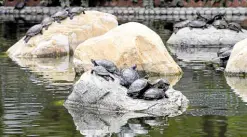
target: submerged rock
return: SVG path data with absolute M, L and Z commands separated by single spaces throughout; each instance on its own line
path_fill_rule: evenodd
M 238 42 L 246 38 L 247 36 L 247 31 L 243 29 L 243 32 L 239 32 L 239 33 L 235 31 L 227 29 L 217 29 L 212 26 L 209 27 L 205 29 L 196 29 L 198 28 L 191 29 L 188 27 L 180 29 L 176 34 L 174 32 L 167 42 L 167 44 L 173 45 L 175 46 L 179 45 L 190 46 L 192 45 L 197 46 L 208 46 L 229 45 L 233 45 Z
M 68 18 L 61 21 L 61 24 L 54 22 L 49 26 L 48 30 L 43 29 L 43 35 L 39 34 L 31 38 L 28 43 L 24 42 L 23 38 L 16 43 L 10 48 L 9 48 L 7 52 L 9 56 L 20 57 L 54 57 L 59 56 L 68 55 L 70 50 L 74 50 L 80 43 L 92 37 L 98 36 L 103 34 L 110 30 L 118 25 L 118 23 L 115 16 L 109 14 L 96 11 L 86 11 L 86 14 L 81 14 L 75 17 L 71 20 Z
M 127 89 L 120 85 L 120 80 L 116 77 L 114 77 L 115 81 L 107 81 L 103 78 L 99 76 L 92 74 L 91 75 L 90 71 L 84 73 L 74 86 L 73 92 L 69 95 L 67 100 L 66 100 L 65 104 L 70 107 L 89 108 L 93 108 L 98 110 L 102 110 L 122 112 L 138 112 L 151 115 L 159 116 L 163 116 L 167 115 L 171 116 L 181 114 L 186 109 L 188 104 L 188 100 L 182 93 L 171 88 L 166 91 L 167 98 L 156 100 L 149 101 L 141 99 L 133 99 L 127 96 Z
M 246 60 L 247 56 L 247 39 L 245 39 L 235 44 L 232 51 L 225 70 L 227 75 L 238 76 L 246 75 L 247 71 L 247 64 Z
M 144 25 L 139 23 L 131 22 L 119 26 L 113 29 L 107 33 L 101 36 L 89 39 L 78 46 L 75 51 L 75 62 L 76 69 L 84 68 L 80 71 L 87 70 L 92 67 L 90 59 L 105 59 L 113 61 L 120 69 L 127 66 L 131 66 L 134 64 L 138 64 L 138 69 L 153 73 L 172 75 L 179 74 L 182 72 L 181 68 L 179 67 L 170 55 L 164 45 L 161 38 L 153 31 Z

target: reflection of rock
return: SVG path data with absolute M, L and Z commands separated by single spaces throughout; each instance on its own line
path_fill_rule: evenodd
M 65 106 L 68 110 L 71 115 L 76 126 L 77 130 L 79 130 L 82 135 L 95 136 L 104 136 L 113 133 L 118 133 L 121 135 L 131 135 L 133 136 L 139 134 L 147 134 L 148 132 L 147 126 L 149 128 L 152 126 L 163 126 L 168 122 L 167 119 L 163 119 L 163 117 L 153 117 L 152 115 L 141 113 L 136 113 L 132 112 L 122 113 L 113 112 L 91 109 L 79 108 L 81 109 L 75 108 L 73 108 L 65 104 Z
M 42 75 L 43 78 L 47 80 L 52 82 L 54 85 L 56 81 L 57 81 L 62 84 L 66 84 L 64 83 L 68 82 L 72 83 L 74 81 L 75 75 L 74 69 L 72 63 L 69 59 L 69 56 L 64 56 L 66 57 L 58 58 L 12 58 L 16 63 L 22 67 L 29 69 L 32 72 L 37 75 Z M 35 78 L 31 78 L 36 81 L 38 80 Z
M 237 75 L 245 73 L 247 73 L 247 65 L 246 61 L 247 53 L 247 47 L 246 49 L 247 43 L 247 39 L 245 39 L 241 41 L 234 45 L 232 52 L 227 64 L 225 72 L 226 71 L 227 73 L 225 74 L 230 75 Z
M 113 61 L 119 68 L 125 67 L 125 65 L 130 66 L 134 64 L 140 65 L 137 67 L 147 72 L 155 73 L 172 75 L 179 74 L 183 71 L 181 69 L 169 54 L 162 41 L 160 37 L 153 31 L 147 27 L 141 24 L 133 22 L 129 22 L 113 29 L 107 33 L 101 36 L 90 39 L 84 42 L 77 47 L 75 51 L 75 65 L 77 70 L 79 66 L 83 66 L 80 68 L 88 69 L 91 65 L 90 59 L 107 59 Z
M 77 16 L 75 16 L 73 20 L 67 19 L 63 20 L 61 24 L 55 22 L 50 26 L 48 30 L 43 30 L 43 35 L 37 35 L 31 38 L 27 44 L 21 39 L 15 44 L 7 51 L 10 56 L 27 57 L 42 57 L 53 56 L 53 57 L 66 55 L 69 54 L 69 49 L 75 49 L 77 45 L 86 40 L 92 37 L 98 36 L 103 34 L 113 28 L 117 26 L 118 24 L 116 17 L 110 14 L 94 11 L 86 11 L 86 14 L 82 14 Z
M 173 33 L 172 35 L 167 42 L 168 44 L 175 45 L 186 45 L 184 46 L 191 45 L 201 46 L 208 45 L 216 45 L 214 46 L 221 45 L 233 45 L 239 41 L 240 41 L 246 38 L 247 36 L 247 31 L 245 30 L 243 30 L 243 32 L 238 33 L 234 31 L 226 29 L 216 29 L 212 26 L 208 28 L 203 30 L 204 29 L 194 29 L 190 30 L 188 27 L 181 29 L 175 34 Z
M 171 51 L 172 54 L 176 55 L 176 57 L 180 60 L 182 60 L 187 62 L 204 61 L 214 61 L 217 57 L 217 52 L 218 52 L 220 48 L 218 47 L 202 47 L 192 46 L 178 45 L 174 46 L 172 45 L 168 45 L 169 51 Z
M 173 89 L 169 89 L 166 93 L 169 98 L 164 98 L 159 100 L 149 101 L 141 99 L 133 99 L 127 96 L 127 89 L 119 85 L 119 79 L 115 77 L 115 81 L 107 81 L 102 78 L 98 76 L 92 75 L 89 71 L 84 73 L 74 86 L 73 92 L 69 95 L 67 101 L 66 99 L 66 104 L 73 106 L 87 107 L 100 109 L 114 111 L 127 112 L 136 111 L 144 113 L 147 113 L 151 115 L 156 115 L 160 116 L 169 115 L 171 116 L 180 114 L 186 109 L 188 102 L 187 98 L 179 91 Z
M 234 92 L 241 97 L 244 102 L 247 102 L 247 79 L 236 77 L 226 77 L 227 84 L 233 89 L 233 93 Z

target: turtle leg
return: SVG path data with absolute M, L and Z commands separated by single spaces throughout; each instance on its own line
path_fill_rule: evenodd
M 102 76 L 102 78 L 103 78 L 107 81 L 111 80 L 110 79 L 109 76 Z
M 75 15 L 71 14 L 69 15 L 70 19 L 71 20 L 72 20 L 74 16 Z
M 27 42 L 29 41 L 31 37 L 30 36 L 26 36 L 24 39 L 25 43 L 29 43 Z
M 82 10 L 82 13 L 85 14 L 85 10 Z
M 189 26 L 190 30 L 194 29 L 191 27 L 190 27 Z
M 43 35 L 42 29 L 40 32 L 41 35 Z
M 57 23 L 61 24 L 61 20 L 59 19 L 55 20 L 57 21 Z
M 45 30 L 48 30 L 48 25 L 46 25 L 45 28 Z

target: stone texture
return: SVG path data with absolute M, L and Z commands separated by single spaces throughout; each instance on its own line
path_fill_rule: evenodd
M 131 22 L 122 25 L 113 29 L 107 33 L 101 36 L 90 39 L 80 44 L 76 49 L 74 55 L 76 59 L 76 66 L 81 66 L 86 70 L 90 68 L 91 64 L 90 59 L 107 59 L 113 61 L 118 67 L 122 68 L 128 66 L 132 66 L 133 64 L 137 64 L 139 70 L 143 70 L 147 72 L 154 73 L 170 75 L 180 74 L 182 72 L 181 68 L 180 68 L 169 54 L 163 43 L 161 38 L 153 31 L 147 27 L 139 23 Z
M 234 31 L 226 29 L 215 29 L 214 27 L 210 26 L 209 27 L 209 28 L 202 30 L 204 29 L 195 29 L 197 28 L 192 29 L 192 30 L 187 27 L 181 29 L 175 34 L 174 32 L 167 42 L 168 44 L 175 45 L 185 45 L 183 46 L 192 45 L 233 45 L 247 37 L 247 31 L 243 29 L 243 32 L 240 32 L 238 33 Z
M 247 47 L 246 49 L 247 43 L 247 39 L 245 39 L 235 44 L 232 51 L 231 55 L 229 59 L 225 70 L 228 73 L 226 74 L 233 75 L 239 75 L 245 73 L 247 73 L 247 64 L 246 60 L 247 54 Z
M 138 112 L 152 115 L 161 116 L 170 115 L 168 116 L 178 115 L 185 111 L 187 107 L 188 103 L 188 99 L 179 91 L 177 91 L 171 88 L 166 91 L 166 93 L 169 98 L 165 98 L 158 100 L 149 101 L 141 99 L 133 99 L 127 96 L 127 89 L 119 84 L 119 79 L 115 76 L 113 76 L 115 80 L 113 81 L 107 81 L 103 78 L 94 74 L 91 74 L 90 71 L 86 71 L 81 77 L 75 84 L 72 93 L 70 94 L 65 102 L 66 105 L 70 107 L 84 108 L 93 108 L 98 110 L 115 111 L 126 113 L 127 112 L 134 112 L 138 111 Z
M 233 92 L 240 97 L 241 97 L 241 99 L 245 102 L 247 102 L 247 91 L 246 93 L 247 85 L 247 80 L 246 78 L 232 77 L 226 77 L 227 84 L 231 87 L 232 90 L 233 88 Z
M 10 56 L 23 57 L 38 57 L 55 56 L 59 56 L 69 54 L 69 49 L 74 49 L 82 42 L 92 37 L 98 36 L 103 34 L 110 30 L 118 25 L 118 23 L 115 16 L 105 13 L 94 11 L 86 11 L 86 14 L 82 14 L 75 16 L 73 20 L 67 19 L 63 20 L 61 24 L 55 22 L 51 25 L 50 25 L 48 30 L 43 29 L 43 35 L 37 35 L 31 38 L 29 42 L 27 43 L 24 42 L 23 39 L 20 40 L 10 48 L 7 52 Z

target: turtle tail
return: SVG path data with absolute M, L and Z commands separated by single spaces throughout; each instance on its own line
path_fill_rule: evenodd
M 31 37 L 29 36 L 25 36 L 24 40 L 26 44 L 27 42 L 28 44 L 28 40 L 29 41 Z

